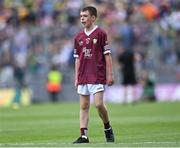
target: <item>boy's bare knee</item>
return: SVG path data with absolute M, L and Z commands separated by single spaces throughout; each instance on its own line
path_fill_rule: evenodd
M 96 104 L 96 109 L 98 109 L 98 110 L 103 108 L 103 104 Z
M 89 104 L 84 104 L 83 105 L 82 104 L 80 108 L 82 109 L 80 110 L 85 110 L 89 109 Z

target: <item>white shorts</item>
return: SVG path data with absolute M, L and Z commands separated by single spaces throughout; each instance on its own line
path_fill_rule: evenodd
M 104 91 L 105 89 L 105 85 L 101 84 L 86 84 L 82 85 L 78 85 L 78 86 L 77 90 L 78 94 L 83 95 L 88 95 L 93 94 L 93 95 L 98 92 Z

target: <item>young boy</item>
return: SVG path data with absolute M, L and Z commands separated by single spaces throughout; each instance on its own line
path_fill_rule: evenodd
M 74 45 L 75 69 L 75 87 L 77 87 L 77 91 L 80 96 L 80 130 L 81 136 L 73 143 L 89 143 L 88 134 L 89 109 L 90 105 L 90 94 L 93 94 L 94 101 L 99 115 L 102 120 L 104 124 L 104 130 L 107 143 L 108 142 L 114 142 L 114 136 L 112 128 L 109 121 L 108 113 L 103 101 L 103 94 L 105 89 L 105 85 L 111 86 L 114 82 L 113 75 L 112 61 L 110 49 L 107 40 L 107 36 L 105 32 L 97 26 L 94 23 L 97 17 L 97 11 L 95 7 L 89 6 L 82 9 L 80 13 L 80 20 L 84 27 L 84 31 L 80 32 L 75 38 Z

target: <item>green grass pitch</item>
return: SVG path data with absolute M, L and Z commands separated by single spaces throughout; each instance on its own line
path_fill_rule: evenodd
M 91 105 L 89 127 L 89 136 L 90 142 L 89 144 L 73 145 L 72 143 L 79 135 L 79 103 L 65 103 L 51 104 L 33 105 L 17 109 L 7 108 L 0 108 L 0 147 L 21 147 L 19 146 L 28 147 L 91 147 L 160 147 L 180 147 L 180 102 L 169 103 L 141 103 L 128 105 L 114 104 L 107 104 L 111 121 L 116 138 L 116 143 L 106 143 L 105 141 L 102 122 L 99 118 L 95 108 L 93 104 Z

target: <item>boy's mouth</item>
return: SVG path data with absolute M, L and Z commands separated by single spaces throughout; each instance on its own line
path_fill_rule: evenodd
M 87 23 L 85 22 L 80 22 L 84 25 Z

